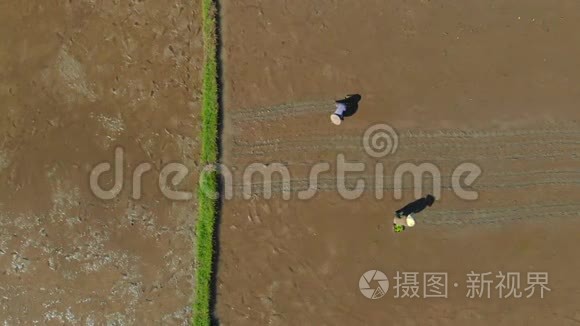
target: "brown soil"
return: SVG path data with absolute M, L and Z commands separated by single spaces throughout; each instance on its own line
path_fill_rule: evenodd
M 431 1 L 299 1 L 281 3 L 261 1 L 251 5 L 231 1 L 223 7 L 225 124 L 224 133 L 224 162 L 235 172 L 234 199 L 225 202 L 220 230 L 217 315 L 222 325 L 568 325 L 580 323 L 580 313 L 575 302 L 580 298 L 580 287 L 576 281 L 580 267 L 573 249 L 578 246 L 578 169 L 580 68 L 576 63 L 580 50 L 576 35 L 580 20 L 580 4 L 575 2 L 511 1 L 476 3 L 442 3 Z M 405 179 L 403 200 L 393 200 L 392 187 L 386 181 L 384 199 L 376 200 L 370 191 L 354 202 L 343 199 L 337 194 L 336 177 L 329 173 L 323 174 L 317 197 L 306 201 L 296 199 L 297 192 L 308 187 L 308 167 L 319 161 L 335 162 L 337 153 L 345 153 L 346 160 L 376 164 L 360 147 L 365 129 L 374 123 L 388 123 L 399 132 L 398 152 L 381 160 L 388 181 L 399 162 L 434 162 L 443 174 L 443 194 L 434 205 L 416 216 L 417 226 L 398 235 L 391 232 L 392 212 L 414 199 L 411 181 Z M 364 298 L 357 287 L 360 276 L 371 268 L 381 270 L 391 278 L 399 271 L 449 273 L 449 299 L 394 299 L 392 287 L 385 297 L 375 301 Z M 527 271 L 549 272 L 550 291 L 544 299 L 466 299 L 466 273 L 473 272 L 521 272 L 523 289 Z M 263 200 L 259 186 L 250 200 L 241 199 L 241 174 L 248 163 L 264 163 L 283 162 L 291 172 L 291 201 L 282 200 L 283 183 L 273 183 L 274 198 Z M 484 171 L 474 187 L 481 194 L 477 201 L 460 200 L 450 190 L 450 176 L 456 166 L 465 161 L 476 162 Z M 329 122 L 334 100 L 355 92 L 363 96 L 358 112 L 338 127 Z M 368 170 L 352 177 L 373 175 Z
M 163 165 L 172 161 L 184 162 L 194 172 L 198 154 L 200 65 L 202 49 L 198 1 L 156 1 L 63 1 L 47 3 L 43 1 L 5 1 L 0 4 L 0 40 L 0 100 L 2 104 L 0 124 L 0 253 L 0 322 L 4 325 L 102 325 L 189 324 L 194 286 L 192 238 L 195 210 L 192 202 L 172 202 L 161 195 L 155 177 Z M 89 189 L 89 171 L 102 161 L 114 162 L 114 150 L 118 145 L 125 149 L 124 189 L 117 199 L 109 201 L 97 199 Z M 144 161 L 155 166 L 144 178 L 141 200 L 130 199 L 132 168 Z M 195 185 L 191 176 L 180 188 L 194 191 Z M 103 189 L 112 185 L 112 174 L 106 174 L 102 181 Z

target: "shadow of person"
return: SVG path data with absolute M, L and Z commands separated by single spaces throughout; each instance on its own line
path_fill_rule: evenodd
M 346 108 L 346 110 L 343 115 L 343 117 L 349 117 L 354 115 L 358 110 L 358 103 L 362 100 L 362 96 L 358 94 L 350 94 L 345 97 L 345 98 L 341 100 L 337 100 L 336 103 L 341 103 L 345 104 Z
M 428 195 L 425 197 L 417 200 L 408 204 L 402 208 L 396 211 L 396 216 L 401 217 L 407 216 L 411 214 L 415 214 L 420 212 L 424 210 L 426 208 L 432 206 L 435 200 L 435 197 L 431 195 Z

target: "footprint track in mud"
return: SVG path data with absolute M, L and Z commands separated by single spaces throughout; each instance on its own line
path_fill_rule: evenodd
M 409 130 L 397 131 L 397 135 L 400 139 L 411 138 L 419 138 L 424 139 L 439 138 L 466 139 L 464 140 L 483 138 L 510 137 L 550 136 L 580 135 L 580 130 L 576 126 L 567 129 L 557 128 L 525 129 L 515 130 L 471 130 L 449 129 L 443 129 L 435 131 L 423 131 Z M 360 142 L 362 141 L 364 132 L 359 135 L 352 135 L 332 136 L 318 135 L 314 137 L 310 134 L 295 134 L 296 137 L 304 136 L 308 136 L 307 138 L 290 140 L 284 139 L 272 139 L 253 142 L 252 144 L 279 144 L 288 142 L 303 141 L 314 141 L 312 140 L 327 141 L 334 140 L 347 141 L 353 139 Z M 237 142 L 244 143 L 242 140 Z
M 252 143 L 235 140 L 234 145 L 245 150 L 272 148 L 276 150 L 296 148 L 297 146 L 304 147 L 318 147 L 325 144 L 334 143 L 339 143 L 339 146 L 333 145 L 338 149 L 345 147 L 354 146 L 361 148 L 363 144 L 363 138 L 344 138 L 334 137 L 329 139 L 321 139 L 299 140 L 283 142 L 261 143 Z M 503 142 L 491 143 L 451 143 L 447 142 L 431 143 L 409 143 L 403 144 L 404 147 L 417 148 L 445 147 L 463 149 L 463 148 L 500 146 L 509 147 L 544 145 L 580 145 L 580 137 L 575 139 L 565 140 L 548 140 L 526 141 L 511 142 L 507 143 Z
M 453 154 L 456 161 L 494 158 L 499 159 L 515 159 L 532 157 L 533 158 L 544 157 L 548 158 L 553 157 L 564 157 L 569 156 L 573 158 L 579 154 L 575 152 L 580 148 L 580 143 L 561 143 L 550 146 L 538 147 L 532 145 L 528 146 L 525 144 L 516 144 L 512 146 L 507 146 L 499 144 L 487 144 L 479 146 L 467 146 L 463 147 L 455 146 L 416 146 L 408 146 L 394 154 L 389 155 L 390 160 L 396 158 L 400 161 L 404 159 L 423 159 L 427 158 L 435 160 L 441 160 L 454 159 L 450 157 L 446 157 L 446 154 Z M 319 144 L 321 145 L 303 146 L 295 146 L 287 148 L 274 148 L 270 151 L 264 150 L 237 150 L 232 152 L 232 157 L 237 158 L 243 158 L 275 156 L 275 154 L 290 153 L 299 153 L 303 155 L 325 150 L 327 154 L 331 154 L 333 149 L 335 154 L 346 153 L 358 153 L 367 157 L 363 146 L 342 146 L 338 147 L 331 144 Z M 467 150 L 471 149 L 480 150 L 480 152 L 475 151 L 465 153 L 458 157 L 454 151 L 463 149 Z M 511 152 L 512 148 L 524 152 Z M 530 153 L 537 153 L 540 155 L 530 155 Z M 432 154 L 428 151 L 433 148 Z M 509 154 L 502 154 L 509 151 Z M 420 155 L 416 152 L 420 150 Z
M 496 151 L 492 152 L 468 153 L 462 155 L 458 155 L 454 153 L 445 153 L 441 151 L 432 153 L 421 151 L 420 156 L 415 152 L 409 151 L 398 153 L 391 155 L 384 159 L 376 160 L 376 162 L 390 164 L 411 161 L 427 161 L 435 163 L 442 162 L 474 162 L 514 161 L 523 160 L 567 160 L 576 161 L 580 159 L 579 153 L 573 152 L 568 148 L 556 148 L 549 151 L 542 149 L 520 149 L 523 153 L 516 153 L 500 154 Z M 361 158 L 359 162 L 371 162 L 372 158 L 367 156 L 363 149 L 356 150 L 347 148 L 339 152 L 334 153 L 326 151 L 326 156 L 321 156 L 319 160 L 315 161 L 288 161 L 286 157 L 281 156 L 266 152 L 241 153 L 232 155 L 236 160 L 234 165 L 243 165 L 248 162 L 263 161 L 268 157 L 268 162 L 277 162 L 282 161 L 287 162 L 287 166 L 306 166 L 315 164 L 319 162 L 336 162 L 336 154 L 358 153 Z M 293 159 L 301 156 L 295 154 L 305 155 L 309 157 L 313 155 L 297 147 Z M 320 147 L 319 150 L 331 150 L 331 147 Z M 354 160 L 350 156 L 345 159 Z
M 491 130 L 473 131 L 451 130 L 441 130 L 433 132 L 426 132 L 407 130 L 398 132 L 397 136 L 399 140 L 414 139 L 422 139 L 422 141 L 433 139 L 449 138 L 455 141 L 463 141 L 478 140 L 482 138 L 500 138 L 545 136 L 553 136 L 558 137 L 552 141 L 560 140 L 565 136 L 572 136 L 572 140 L 578 141 L 580 136 L 580 130 L 572 129 L 568 130 L 554 129 L 537 129 L 535 130 L 521 130 L 499 131 Z M 332 136 L 318 135 L 314 136 L 310 135 L 304 138 L 284 139 L 276 138 L 251 142 L 239 139 L 235 139 L 235 145 L 240 146 L 280 146 L 288 144 L 320 142 L 341 142 L 362 144 L 364 139 L 362 132 L 360 135 L 346 135 Z M 293 135 L 299 137 L 304 135 Z M 541 141 L 541 138 L 536 141 Z

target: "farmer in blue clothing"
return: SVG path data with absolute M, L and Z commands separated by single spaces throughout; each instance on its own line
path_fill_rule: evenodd
M 335 101 L 335 105 L 336 109 L 334 113 L 330 117 L 332 123 L 336 125 L 340 125 L 346 116 L 347 117 L 352 116 L 358 109 L 358 102 L 363 98 L 358 94 L 351 94 L 353 95 L 348 95 L 343 99 Z

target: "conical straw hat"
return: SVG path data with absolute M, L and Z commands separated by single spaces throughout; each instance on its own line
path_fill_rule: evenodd
M 415 221 L 413 217 L 410 215 L 408 215 L 406 219 L 406 223 L 409 227 L 413 227 L 415 225 Z
M 340 117 L 338 115 L 334 114 L 333 113 L 330 117 L 331 120 L 333 124 L 338 125 L 340 125 L 342 121 Z

